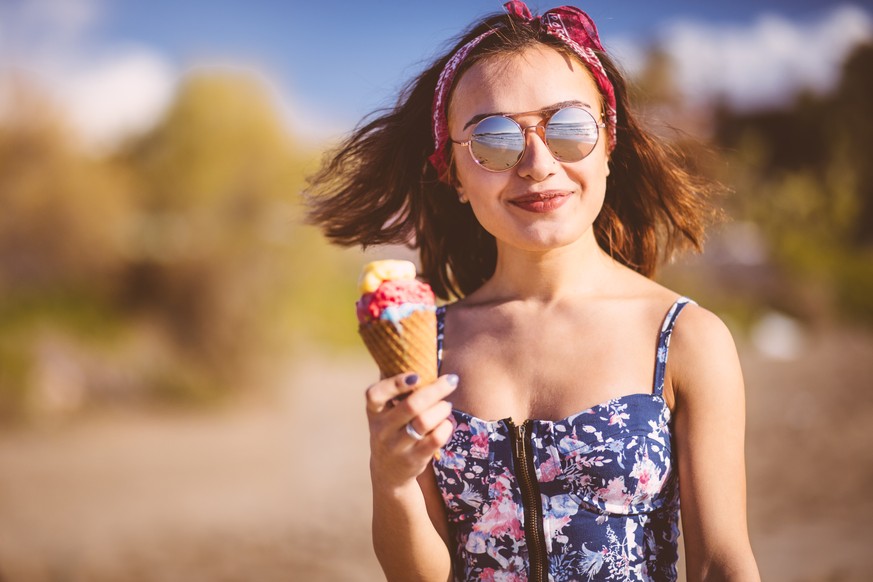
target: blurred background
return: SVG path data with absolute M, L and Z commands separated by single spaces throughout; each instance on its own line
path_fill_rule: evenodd
M 357 339 L 352 305 L 359 266 L 374 258 L 415 256 L 406 248 L 336 250 L 302 221 L 300 192 L 323 154 L 369 112 L 392 104 L 398 90 L 472 20 L 501 7 L 496 1 L 342 3 L 257 1 L 0 0 L 0 581 L 252 580 L 382 580 L 370 547 L 368 457 L 362 391 L 378 374 Z M 713 3 L 627 1 L 583 4 L 599 25 L 602 39 L 632 78 L 637 105 L 656 130 L 683 149 L 690 164 L 730 187 L 723 203 L 731 220 L 713 231 L 703 255 L 676 258 L 657 278 L 723 316 L 735 333 L 746 377 L 749 522 L 752 541 L 765 580 L 868 580 L 873 572 L 873 503 L 869 495 L 873 466 L 873 9 L 869 2 L 840 3 L 823 0 Z

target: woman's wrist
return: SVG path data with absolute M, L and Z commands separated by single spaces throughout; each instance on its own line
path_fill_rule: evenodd
M 421 490 L 415 477 L 406 480 L 398 481 L 395 476 L 379 474 L 382 473 L 371 468 L 371 482 L 374 496 L 379 496 L 388 499 L 394 498 L 398 500 L 414 498 L 422 498 Z

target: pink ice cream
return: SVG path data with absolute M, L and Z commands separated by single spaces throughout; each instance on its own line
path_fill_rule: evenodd
M 403 261 L 377 261 L 367 266 L 361 284 L 362 296 L 356 303 L 356 310 L 359 323 L 364 324 L 379 320 L 386 320 L 398 325 L 405 318 L 417 311 L 435 311 L 435 297 L 430 285 L 414 279 L 415 272 L 413 264 Z

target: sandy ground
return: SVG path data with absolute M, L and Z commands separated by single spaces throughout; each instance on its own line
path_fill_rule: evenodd
M 0 432 L 0 577 L 1 581 L 269 581 L 278 580 L 360 581 L 383 580 L 370 548 L 367 440 L 361 390 L 376 371 L 364 354 L 341 358 L 315 357 L 295 368 L 284 388 L 274 395 L 222 412 L 196 415 L 114 414 L 48 427 Z M 765 581 L 873 580 L 873 500 L 870 496 L 873 468 L 873 332 L 831 330 L 810 340 L 802 357 L 790 362 L 768 361 L 747 348 L 741 350 L 748 386 L 748 482 L 751 537 Z

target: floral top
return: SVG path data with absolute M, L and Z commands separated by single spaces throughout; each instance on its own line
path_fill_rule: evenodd
M 455 579 L 503 582 L 528 581 L 653 580 L 660 581 L 676 580 L 679 498 L 671 448 L 671 415 L 662 395 L 670 335 L 677 316 L 691 300 L 681 297 L 670 308 L 660 332 L 653 392 L 619 397 L 558 421 L 530 420 L 517 427 L 510 419 L 487 421 L 458 410 L 451 412 L 455 431 L 432 465 L 446 508 L 451 535 L 455 542 L 453 561 Z M 441 364 L 445 319 L 445 306 L 438 310 L 438 356 Z

